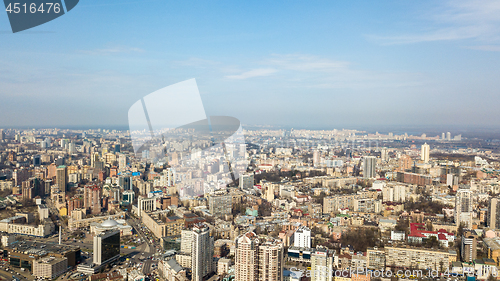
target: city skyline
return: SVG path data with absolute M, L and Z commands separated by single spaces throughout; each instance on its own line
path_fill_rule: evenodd
M 10 34 L 6 13 L 0 13 L 0 34 L 2 42 L 0 60 L 0 126 L 126 126 L 126 113 L 135 101 L 156 90 L 187 79 L 196 78 L 207 115 L 235 116 L 244 124 L 263 124 L 276 126 L 325 128 L 395 126 L 403 127 L 424 126 L 458 126 L 497 129 L 496 90 L 500 88 L 496 78 L 498 74 L 500 4 L 488 1 L 478 5 L 464 1 L 404 3 L 396 2 L 355 4 L 346 2 L 291 3 L 279 2 L 271 4 L 262 2 L 242 3 L 166 3 L 162 1 L 100 3 L 86 0 L 68 15 L 57 20 L 18 34 Z
M 500 94 L 500 1 L 447 0 L 443 1 L 272 1 L 56 0 L 4 0 L 5 12 L 0 11 L 0 259 L 0 280 L 22 281 L 56 280 L 196 281 L 294 281 L 497 280 L 500 267 L 500 123 Z

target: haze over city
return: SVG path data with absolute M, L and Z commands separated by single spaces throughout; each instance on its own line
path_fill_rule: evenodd
M 497 128 L 499 76 L 499 38 L 500 4 L 495 1 L 481 1 L 481 6 L 473 1 L 364 2 L 354 3 L 343 1 L 292 2 L 282 1 L 270 3 L 263 1 L 242 2 L 218 1 L 200 2 L 132 1 L 84 1 L 66 16 L 18 34 L 9 34 L 7 15 L 0 12 L 0 110 L 0 126 L 127 126 L 127 110 L 136 100 L 158 89 L 195 77 L 208 115 L 228 115 L 240 119 L 243 124 L 325 128 L 395 126 L 437 126 L 448 125 L 474 127 Z
M 500 279 L 500 99 L 500 1 L 276 1 L 54 0 L 4 0 L 5 12 L 0 11 L 0 280 L 23 281 L 394 281 L 494 281 Z

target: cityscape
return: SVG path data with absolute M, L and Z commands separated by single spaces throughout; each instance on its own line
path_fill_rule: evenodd
M 2 0 L 6 11 L 0 11 L 0 281 L 453 281 L 500 281 L 500 0 L 391 1 L 289 1 L 56 0 Z
M 3 255 L 0 272 L 1 278 L 21 280 L 268 280 L 273 281 L 296 280 L 373 280 L 459 278 L 496 279 L 500 258 L 500 197 L 499 170 L 500 140 L 469 138 L 447 132 L 435 136 L 371 132 L 355 130 L 243 129 L 245 143 L 228 143 L 222 155 L 212 137 L 190 128 L 175 129 L 163 146 L 163 157 L 151 157 L 153 146 L 135 153 L 130 136 L 140 133 L 106 129 L 4 129 L 0 130 L 0 228 Z

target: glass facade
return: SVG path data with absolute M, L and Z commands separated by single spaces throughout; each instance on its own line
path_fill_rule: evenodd
M 20 266 L 20 259 L 16 258 L 10 258 L 10 264 L 11 266 L 19 268 Z
M 102 251 L 101 253 L 102 259 L 101 259 L 103 262 L 108 260 L 120 254 L 120 233 L 116 234 L 102 240 Z
M 21 267 L 26 269 L 30 271 L 31 271 L 31 262 L 26 260 L 21 260 Z

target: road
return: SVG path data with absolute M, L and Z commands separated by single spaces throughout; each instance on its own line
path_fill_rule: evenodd
M 160 244 L 153 238 L 152 244 L 146 233 L 142 230 L 142 222 L 138 219 L 134 218 L 130 218 L 126 220 L 133 228 L 143 243 L 137 246 L 136 249 L 124 248 L 120 249 L 121 254 L 125 254 L 125 257 L 130 258 L 130 262 L 133 264 L 138 264 L 142 262 L 143 266 L 142 270 L 143 274 L 148 275 L 154 271 L 151 265 L 157 262 L 150 259 L 157 254 L 157 249 L 161 249 Z M 79 246 L 84 251 L 88 250 L 92 251 L 93 247 L 93 239 L 88 235 L 82 239 L 76 239 L 76 242 L 64 240 L 64 237 L 68 237 L 69 232 L 64 227 L 62 236 L 63 238 L 62 244 L 74 246 Z M 58 244 L 58 235 L 54 237 L 42 238 L 33 238 L 41 242 Z M 11 275 L 9 280 L 12 280 L 12 274 Z M 152 233 L 150 237 L 155 237 Z
M 18 272 L 21 274 L 18 274 L 7 272 L 3 270 L 0 270 L 0 275 L 3 280 L 13 280 L 13 277 L 11 276 L 15 275 L 20 280 L 27 280 L 31 281 L 35 279 L 34 278 L 29 272 L 23 272 L 19 269 L 14 268 L 12 269 L 16 272 Z
M 142 241 L 145 241 L 146 247 L 143 252 L 143 256 L 145 257 L 154 256 L 156 252 L 156 248 L 160 245 L 157 245 L 156 241 L 153 240 L 153 243 L 150 243 L 150 242 L 146 235 L 139 226 L 142 223 L 137 219 L 132 219 L 132 218 L 128 220 L 128 223 L 133 227 L 135 231 L 140 237 Z M 151 268 L 151 264 L 154 262 L 150 259 L 146 259 L 144 262 L 143 269 L 143 274 L 147 275 L 151 273 L 152 272 Z

